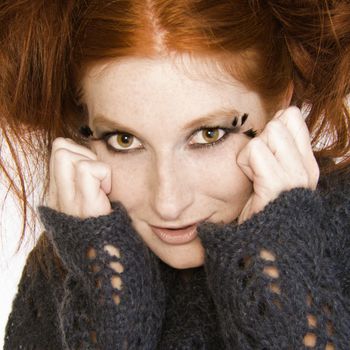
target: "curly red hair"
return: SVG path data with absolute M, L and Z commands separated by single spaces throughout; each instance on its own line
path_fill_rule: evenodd
M 33 158 L 36 165 L 45 164 L 43 197 L 47 191 L 50 151 L 53 140 L 59 136 L 71 138 L 77 142 L 85 143 L 78 132 L 80 125 L 86 121 L 85 109 L 80 104 L 80 81 L 86 68 L 97 62 L 131 56 L 157 57 L 162 55 L 187 53 L 216 62 L 219 67 L 260 94 L 271 117 L 288 88 L 293 87 L 292 103 L 300 107 L 308 106 L 306 122 L 312 138 L 315 155 L 319 161 L 321 174 L 330 173 L 349 165 L 350 125 L 346 97 L 349 93 L 350 79 L 350 5 L 348 1 L 308 0 L 295 1 L 289 0 L 260 1 L 256 0 L 137 0 L 83 1 L 5 0 L 0 3 L 0 125 L 4 139 L 10 149 L 20 181 L 18 185 L 9 172 L 4 160 L 0 160 L 0 168 L 9 182 L 10 187 L 23 204 L 24 220 L 22 240 L 27 219 L 28 191 L 24 170 L 17 151 L 18 147 L 25 159 Z

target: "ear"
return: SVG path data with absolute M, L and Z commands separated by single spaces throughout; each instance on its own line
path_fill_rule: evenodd
M 290 105 L 294 90 L 294 85 L 292 81 L 291 81 L 288 86 L 286 90 L 285 95 L 282 101 L 282 109 L 284 109 L 290 106 Z

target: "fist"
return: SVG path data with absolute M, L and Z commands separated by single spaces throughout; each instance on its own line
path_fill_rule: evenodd
M 253 192 L 243 209 L 238 219 L 239 224 L 250 218 L 254 213 L 258 213 L 271 201 L 277 198 L 281 192 L 300 187 L 315 190 L 317 186 L 320 171 L 312 150 L 308 129 L 299 109 L 295 107 L 290 107 L 276 113 L 272 120 L 267 123 L 261 134 L 247 143 L 237 156 L 237 163 L 241 169 L 253 184 Z
M 110 202 L 107 196 L 111 190 L 111 170 L 108 165 L 97 160 L 97 156 L 91 150 L 76 143 L 73 140 L 59 137 L 53 143 L 50 161 L 49 176 L 49 190 L 47 204 L 51 208 L 69 215 L 84 218 L 109 214 L 112 211 Z

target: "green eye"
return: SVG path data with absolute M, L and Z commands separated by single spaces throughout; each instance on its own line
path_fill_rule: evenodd
M 105 141 L 109 148 L 110 148 L 116 151 L 121 151 L 121 152 L 125 151 L 134 150 L 142 148 L 142 145 L 140 141 L 134 136 L 130 134 L 123 132 L 115 132 L 117 133 L 110 134 L 106 136 L 105 137 Z
M 130 152 L 143 149 L 143 146 L 140 140 L 133 135 L 126 132 L 119 131 L 115 130 L 117 131 L 103 133 L 100 139 L 103 140 L 109 150 L 113 152 L 127 153 Z M 193 133 L 189 142 L 192 147 L 213 146 L 226 139 L 226 135 L 227 137 L 230 133 L 230 129 L 222 127 L 202 127 Z
M 208 129 L 206 130 L 202 130 L 202 136 L 205 141 L 209 143 L 217 141 L 220 135 L 219 130 L 220 129 Z
M 131 144 L 132 145 L 134 137 L 132 135 L 126 134 L 118 134 L 117 137 L 117 141 L 118 145 L 124 148 L 128 148 Z
M 203 128 L 195 133 L 191 140 L 190 144 L 192 145 L 199 144 L 209 144 L 214 143 L 221 139 L 226 133 L 223 129 L 219 128 Z

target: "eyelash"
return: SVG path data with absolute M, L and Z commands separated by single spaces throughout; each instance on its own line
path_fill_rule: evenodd
M 223 130 L 225 133 L 221 138 L 216 141 L 209 143 L 199 143 L 189 146 L 194 149 L 200 149 L 217 146 L 221 143 L 226 140 L 226 139 L 231 133 L 235 132 L 233 128 L 228 128 L 217 126 L 212 127 L 210 126 L 203 126 L 193 131 L 189 138 L 193 137 L 197 133 L 201 131 L 214 130 Z M 113 131 L 104 133 L 99 137 L 94 140 L 100 140 L 104 142 L 107 148 L 110 152 L 115 153 L 124 154 L 137 152 L 142 150 L 142 148 L 138 148 L 122 150 L 117 149 L 112 147 L 108 142 L 109 138 L 116 135 L 121 134 L 125 134 L 133 136 L 133 135 L 120 131 L 117 130 Z

